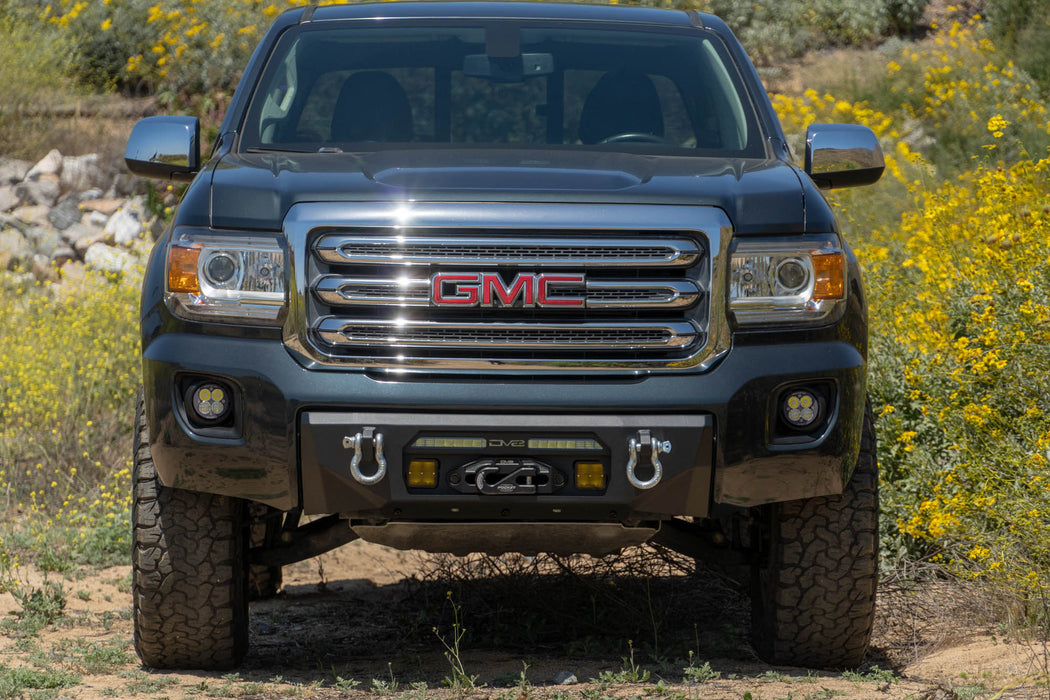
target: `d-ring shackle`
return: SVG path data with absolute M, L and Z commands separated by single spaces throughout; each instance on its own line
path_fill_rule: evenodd
M 659 453 L 669 453 L 671 449 L 671 441 L 660 442 L 656 437 L 650 437 L 647 446 L 644 440 L 645 435 L 640 435 L 641 441 L 630 437 L 628 445 L 629 455 L 626 471 L 629 482 L 636 488 L 643 490 L 651 489 L 659 483 L 662 478 L 662 464 L 659 459 Z M 647 480 L 643 481 L 638 478 L 635 471 L 638 464 L 638 452 L 645 446 L 650 447 L 650 459 L 654 472 L 652 477 Z
M 360 483 L 367 486 L 376 484 L 385 477 L 387 469 L 387 461 L 383 453 L 383 433 L 377 432 L 372 436 L 372 429 L 366 427 L 364 434 L 360 432 L 352 436 L 343 437 L 343 447 L 347 449 L 354 449 L 354 454 L 350 463 L 350 473 L 353 478 Z M 369 477 L 361 472 L 361 464 L 363 460 L 362 444 L 370 440 L 373 444 L 373 450 L 377 467 L 376 472 Z

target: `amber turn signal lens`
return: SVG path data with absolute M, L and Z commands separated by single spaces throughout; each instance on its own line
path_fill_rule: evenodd
M 414 488 L 436 488 L 438 479 L 438 461 L 433 459 L 423 459 L 419 460 L 411 460 L 409 464 L 407 478 L 407 486 Z
M 174 245 L 169 248 L 168 273 L 168 291 L 196 294 L 200 294 L 200 289 L 197 272 L 200 253 L 200 247 L 187 247 Z
M 830 253 L 822 253 L 815 250 L 812 254 L 812 260 L 815 274 L 814 287 L 812 301 L 843 299 L 845 295 L 845 274 L 843 254 L 838 252 Z
M 575 476 L 575 485 L 577 489 L 584 490 L 600 490 L 605 488 L 605 476 L 604 465 L 599 462 L 576 462 L 574 466 Z

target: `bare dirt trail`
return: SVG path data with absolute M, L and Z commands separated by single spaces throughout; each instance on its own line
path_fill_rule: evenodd
M 462 560 L 434 558 L 356 542 L 319 558 L 286 568 L 283 592 L 276 599 L 252 603 L 251 652 L 237 674 L 148 672 L 138 664 L 131 645 L 130 566 L 48 576 L 61 582 L 66 600 L 65 617 L 36 636 L 21 636 L 13 630 L 0 639 L 0 662 L 8 668 L 29 667 L 80 677 L 63 688 L 44 691 L 47 697 L 403 697 L 551 697 L 588 699 L 641 697 L 763 699 L 788 698 L 960 698 L 1045 697 L 1045 650 L 998 637 L 979 625 L 956 589 L 889 591 L 882 596 L 875 640 L 866 668 L 857 674 L 773 667 L 756 660 L 747 642 L 747 601 L 733 586 L 717 574 L 673 575 L 678 562 L 659 567 L 651 578 L 612 575 L 597 568 L 565 572 L 555 566 L 539 576 L 530 560 L 483 560 L 466 567 Z M 464 631 L 460 662 L 479 688 L 462 692 L 445 687 L 454 672 L 442 641 L 454 643 L 456 614 Z M 694 669 L 709 663 L 703 683 L 683 682 L 691 651 Z M 0 614 L 20 609 L 10 593 L 0 595 Z M 653 553 L 624 557 L 626 573 Z M 554 684 L 561 672 L 570 672 L 581 682 L 565 685 Z M 22 571 L 23 580 L 39 586 L 39 573 Z M 638 668 L 632 673 L 630 649 Z

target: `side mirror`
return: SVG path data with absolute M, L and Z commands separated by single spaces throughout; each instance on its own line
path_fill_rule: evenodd
M 885 168 L 883 153 L 877 138 L 869 127 L 847 124 L 813 124 L 807 130 L 804 170 L 820 188 L 829 189 L 873 184 L 880 178 Z
M 132 173 L 145 177 L 169 180 L 191 181 L 200 169 L 200 125 L 197 117 L 162 116 L 144 118 L 136 124 L 129 138 L 125 155 L 125 163 Z

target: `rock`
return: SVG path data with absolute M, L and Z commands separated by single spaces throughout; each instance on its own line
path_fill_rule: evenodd
M 68 263 L 77 260 L 78 258 L 73 248 L 67 245 L 61 245 L 55 249 L 51 256 L 51 262 L 56 267 L 62 267 Z
M 51 228 L 31 227 L 26 230 L 25 236 L 32 246 L 36 254 L 43 255 L 50 258 L 54 251 L 65 244 L 60 234 Z
M 91 188 L 81 192 L 78 197 L 80 201 L 89 200 L 94 200 L 102 198 L 104 194 L 102 190 L 96 187 Z
M 102 199 L 87 199 L 86 197 L 81 200 L 80 205 L 81 210 L 88 212 L 96 212 L 106 217 L 110 216 L 118 210 L 123 204 L 124 200 L 116 198 Z
M 32 206 L 25 206 L 17 208 L 10 212 L 11 217 L 25 224 L 33 226 L 45 226 L 49 224 L 47 216 L 49 212 L 48 207 L 40 205 L 34 205 Z
M 167 230 L 168 224 L 159 217 L 154 217 L 150 223 L 149 228 L 153 241 L 159 240 Z
M 97 211 L 93 211 L 82 214 L 81 222 L 85 225 L 100 229 L 104 228 L 108 220 L 108 216 Z
M 131 196 L 135 191 L 137 183 L 136 178 L 127 173 L 116 173 L 113 178 L 112 183 L 106 194 L 106 198 L 125 198 Z
M 140 219 L 134 209 L 122 208 L 110 217 L 104 229 L 105 234 L 113 237 L 114 242 L 119 245 L 126 246 L 139 237 L 142 233 L 143 227 Z
M 61 169 L 61 186 L 67 190 L 84 190 L 101 179 L 101 169 L 99 165 L 99 156 L 95 154 L 89 154 L 77 157 L 63 157 Z
M 57 266 L 52 265 L 51 260 L 47 255 L 35 254 L 32 259 L 32 263 L 31 270 L 35 278 L 40 281 L 51 280 L 57 280 L 59 276 Z
M 26 161 L 4 158 L 0 158 L 0 185 L 7 185 L 16 184 L 24 180 L 32 164 Z
M 0 212 L 5 212 L 10 210 L 17 206 L 21 201 L 15 191 L 14 187 L 7 185 L 0 185 Z
M 13 228 L 24 234 L 27 227 L 25 223 L 12 215 L 0 213 L 0 230 L 7 228 Z
M 63 164 L 64 157 L 58 149 L 52 149 L 41 159 L 34 164 L 25 174 L 24 179 L 29 180 L 34 180 L 43 175 L 60 175 Z
M 88 248 L 84 256 L 84 262 L 87 267 L 109 273 L 118 274 L 132 269 L 135 263 L 134 257 L 124 251 L 107 245 L 103 243 L 96 243 Z
M 59 176 L 50 174 L 42 174 L 35 180 L 27 179 L 15 186 L 15 191 L 21 200 L 37 205 L 51 207 L 56 203 L 61 193 Z
M 109 237 L 103 232 L 96 229 L 89 229 L 85 234 L 71 242 L 75 251 L 83 258 L 88 250 L 94 245 L 103 243 Z
M 154 246 L 154 242 L 153 239 L 142 237 L 133 241 L 130 247 L 130 250 L 132 254 L 145 263 L 148 259 Z
M 32 249 L 28 241 L 18 230 L 8 229 L 0 231 L 0 270 L 11 269 L 29 260 L 32 255 Z
M 87 236 L 96 236 L 99 232 L 96 228 L 87 226 L 78 220 L 72 225 L 61 231 L 62 238 L 71 245 L 76 241 Z
M 578 680 L 575 674 L 570 671 L 565 670 L 558 672 L 554 679 L 555 684 L 560 685 L 569 685 L 578 683 Z
M 74 224 L 80 222 L 81 214 L 78 204 L 78 198 L 75 196 L 67 196 L 51 209 L 47 217 L 52 226 L 60 231 L 68 228 Z
M 83 262 L 74 260 L 61 267 L 61 275 L 63 279 L 72 284 L 83 282 L 86 278 L 86 268 Z
M 32 167 L 25 175 L 24 180 L 35 181 L 46 175 L 56 177 L 60 175 L 63 165 L 63 155 L 56 149 L 54 149 Z

